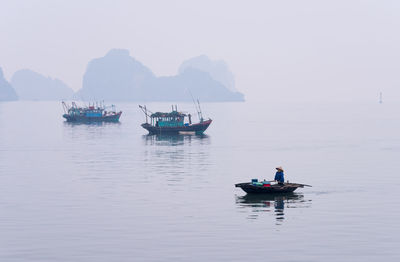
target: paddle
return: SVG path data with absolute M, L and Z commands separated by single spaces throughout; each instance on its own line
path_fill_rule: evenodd
M 311 185 L 303 184 L 294 183 L 302 186 L 311 187 L 313 187 Z M 268 182 L 272 183 L 273 182 L 277 182 L 274 180 L 270 181 L 264 180 L 259 182 Z M 287 183 L 289 183 L 288 181 Z
M 301 184 L 299 185 L 310 187 L 311 187 L 313 186 L 305 184 Z

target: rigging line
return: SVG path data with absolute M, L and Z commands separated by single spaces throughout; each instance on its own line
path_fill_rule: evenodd
M 197 112 L 199 119 L 200 120 L 201 109 L 197 107 L 196 101 L 195 100 L 191 92 L 187 87 L 186 89 L 189 93 L 195 106 L 195 108 Z
M 187 87 L 186 89 L 189 93 L 195 106 L 196 111 L 198 111 L 197 106 L 197 105 L 193 96 L 191 92 Z

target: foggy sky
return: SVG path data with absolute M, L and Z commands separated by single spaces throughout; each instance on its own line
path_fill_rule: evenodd
M 16 70 L 27 68 L 62 80 L 75 91 L 82 87 L 82 78 L 89 60 L 103 56 L 112 48 L 127 48 L 131 55 L 147 66 L 158 76 L 176 74 L 180 64 L 190 57 L 206 54 L 212 59 L 224 59 L 235 75 L 237 89 L 249 99 L 277 100 L 282 99 L 364 99 L 377 100 L 380 91 L 384 92 L 384 98 L 400 100 L 399 78 L 400 66 L 400 26 L 400 1 L 323 1 L 319 0 L 299 1 L 231 1 L 202 0 L 198 1 L 99 1 L 16 0 L 10 1 L 0 0 L 0 64 L 8 81 Z

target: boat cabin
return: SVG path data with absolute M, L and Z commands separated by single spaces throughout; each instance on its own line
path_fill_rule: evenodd
M 64 110 L 65 115 L 68 115 L 71 119 L 77 117 L 90 118 L 92 119 L 97 118 L 101 118 L 111 116 L 116 116 L 120 113 L 116 113 L 115 106 L 113 105 L 107 107 L 102 103 L 98 104 L 98 103 L 84 107 L 78 107 L 74 101 L 71 106 L 67 105 L 64 101 L 62 103 Z M 107 111 L 106 112 L 106 108 L 111 108 L 111 110 Z
M 101 108 L 96 108 L 92 107 L 84 108 L 72 107 L 68 110 L 68 114 L 71 116 L 76 116 L 95 117 L 102 117 L 103 115 L 103 111 L 105 111 Z
M 151 123 L 152 126 L 161 127 L 176 127 L 188 125 L 184 123 L 184 120 L 187 115 L 183 113 L 175 111 L 173 111 L 169 113 L 157 112 L 150 115 Z
M 92 106 L 87 110 L 85 110 L 85 116 L 88 117 L 102 117 L 103 113 L 103 108 L 96 108 Z

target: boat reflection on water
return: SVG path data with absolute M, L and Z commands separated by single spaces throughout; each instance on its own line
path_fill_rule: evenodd
M 210 138 L 209 136 L 204 134 L 198 135 L 189 135 L 175 134 L 167 135 L 169 134 L 165 134 L 161 135 L 143 135 L 143 139 L 144 139 L 146 145 L 173 145 L 177 146 L 186 144 L 190 145 L 192 142 L 196 142 L 199 144 L 209 144 L 210 142 Z
M 119 122 L 71 122 L 65 121 L 63 122 L 64 126 L 71 126 L 69 127 L 78 126 L 86 126 L 90 127 L 103 126 L 117 126 L 121 125 L 121 122 L 117 121 Z
M 89 141 L 95 141 L 104 140 L 108 138 L 118 137 L 120 133 L 121 129 L 121 122 L 69 122 L 65 121 L 62 122 L 63 126 L 63 132 L 66 136 L 68 140 L 70 140 L 69 144 L 76 143 L 86 143 Z
M 192 177 L 196 177 L 197 182 L 202 181 L 209 173 L 209 169 L 214 163 L 210 157 L 210 147 L 211 141 L 209 136 L 205 135 L 165 135 L 146 135 L 142 136 L 144 144 L 141 161 L 148 171 L 145 176 L 148 181 L 155 180 L 161 181 L 163 178 L 165 185 L 175 187 L 176 190 L 182 190 L 178 188 L 187 188 L 186 180 Z
M 257 219 L 261 213 L 269 213 L 275 217 L 277 224 L 281 224 L 285 217 L 285 209 L 296 208 L 307 208 L 311 206 L 311 200 L 306 200 L 303 194 L 295 193 L 287 193 L 285 194 L 261 195 L 254 195 L 236 196 L 236 203 L 238 207 L 241 211 L 246 212 L 250 212 L 248 219 Z

